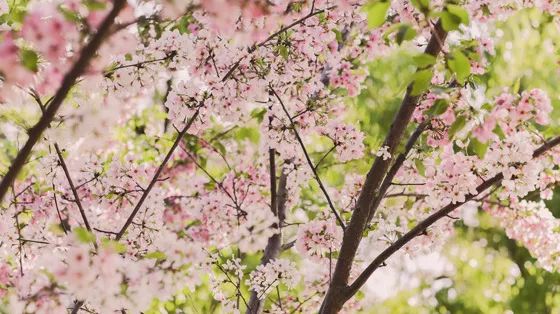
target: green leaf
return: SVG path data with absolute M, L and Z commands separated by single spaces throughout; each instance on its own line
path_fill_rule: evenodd
M 488 143 L 482 143 L 475 138 L 473 137 L 470 142 L 468 148 L 467 146 L 467 150 L 470 155 L 475 154 L 481 159 L 483 159 L 486 153 L 487 149 L 489 145 Z
M 287 46 L 283 45 L 280 45 L 278 48 L 278 52 L 280 56 L 287 60 L 289 55 L 289 52 Z
M 469 16 L 467 11 L 462 7 L 457 5 L 449 4 L 446 7 L 449 12 L 450 13 L 455 16 L 459 18 L 461 24 L 468 25 L 469 23 Z
M 238 128 L 238 129 L 236 133 L 235 138 L 239 140 L 243 140 L 247 139 L 254 143 L 258 143 L 259 139 L 259 133 L 257 129 L 253 128 L 245 127 Z
M 77 227 L 73 229 L 73 231 L 78 241 L 79 241 L 83 243 L 94 243 L 96 238 L 94 234 L 90 232 L 86 229 L 82 227 Z
M 63 7 L 58 9 L 60 10 L 60 11 L 63 15 L 65 19 L 72 22 L 79 23 L 82 21 L 80 15 L 75 11 L 70 10 Z
M 227 151 L 225 147 L 221 142 L 217 141 L 214 144 L 214 145 L 219 152 L 224 156 L 225 156 Z
M 422 160 L 420 159 L 415 159 L 415 166 L 418 172 L 421 176 L 425 176 L 425 165 L 424 165 Z
M 85 3 L 86 7 L 90 10 L 103 10 L 106 8 L 106 4 L 104 2 L 96 0 L 86 0 Z
M 368 24 L 369 28 L 375 28 L 381 26 L 385 22 L 386 18 L 386 13 L 390 6 L 390 2 L 386 1 L 377 2 L 371 3 L 371 2 L 364 6 L 364 9 L 367 14 Z
M 117 253 L 122 254 L 120 253 L 125 253 L 127 250 L 127 246 L 124 244 L 120 242 L 104 238 L 103 240 L 102 238 L 102 243 L 103 247 L 110 248 L 116 252 Z
M 456 74 L 456 79 L 460 84 L 464 84 L 467 79 L 471 73 L 470 61 L 461 51 L 457 50 L 451 54 L 447 61 L 450 70 Z
M 437 99 L 432 106 L 428 109 L 426 113 L 430 116 L 437 116 L 442 114 L 446 112 L 449 106 L 449 102 L 447 100 L 443 99 Z
M 461 7 L 456 5 L 450 4 L 446 6 L 445 10 L 436 15 L 440 17 L 443 28 L 448 32 L 459 29 L 460 24 L 469 25 L 469 17 L 467 11 Z
M 512 88 L 512 93 L 517 94 L 519 94 L 521 87 L 521 83 L 522 77 L 520 77 L 516 79 Z
M 438 15 L 440 18 L 442 25 L 443 29 L 448 32 L 458 29 L 461 21 L 460 18 L 446 11 L 441 11 Z
M 428 14 L 430 10 L 430 0 L 411 0 L 411 2 L 417 9 L 423 13 L 423 14 L 428 15 Z
M 259 123 L 263 121 L 265 115 L 267 110 L 263 108 L 256 108 L 250 113 L 251 117 L 257 119 L 257 120 Z
M 489 112 L 493 110 L 492 109 L 495 107 L 492 104 L 488 103 L 484 103 L 481 107 L 481 109 L 485 110 Z
M 166 254 L 160 251 L 153 251 L 155 252 L 150 252 L 144 255 L 144 258 L 148 259 L 165 260 L 166 258 Z
M 413 57 L 413 60 L 417 67 L 421 68 L 425 68 L 432 65 L 436 63 L 436 58 L 429 54 L 423 53 Z
M 192 16 L 187 14 L 178 20 L 176 24 L 176 28 L 178 29 L 181 34 L 190 33 L 189 26 L 193 23 L 192 18 Z
M 493 133 L 495 133 L 500 139 L 504 139 L 506 136 L 502 128 L 497 124 L 496 125 L 494 129 L 493 128 Z
M 463 129 L 463 128 L 466 124 L 466 117 L 462 115 L 458 117 L 457 118 L 453 124 L 450 127 L 448 132 L 449 138 L 451 138 L 459 131 Z
M 39 60 L 37 53 L 32 50 L 28 49 L 22 49 L 21 52 L 21 61 L 24 66 L 29 70 L 33 72 L 37 72 L 38 70 L 38 58 Z
M 416 72 L 413 78 L 413 82 L 412 85 L 413 85 L 411 93 L 412 96 L 416 96 L 421 94 L 429 88 L 432 76 L 432 71 L 430 70 L 423 70 Z
M 402 42 L 414 39 L 417 33 L 416 32 L 410 25 L 406 24 L 401 24 L 398 29 L 396 36 L 396 41 L 400 46 Z

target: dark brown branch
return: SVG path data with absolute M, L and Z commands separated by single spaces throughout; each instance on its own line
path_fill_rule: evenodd
M 160 180 L 158 180 L 165 167 L 172 156 L 175 150 L 193 123 L 199 115 L 199 110 L 198 108 L 182 130 L 178 134 L 176 139 L 156 171 L 150 182 L 148 186 L 144 191 L 138 202 L 130 215 L 125 223 L 116 236 L 116 240 L 120 240 L 123 236 L 129 226 L 138 212 L 141 208 L 144 202 L 154 186 Z
M 452 204 L 451 203 L 436 212 L 425 219 L 391 245 L 375 258 L 372 262 L 357 278 L 349 287 L 344 297 L 347 301 L 351 297 L 362 287 L 373 272 L 383 264 L 392 255 L 409 242 L 419 235 L 423 234 L 428 228 L 436 222 L 444 217 L 449 217 L 449 214 L 457 208 L 469 201 L 475 199 L 476 196 L 493 186 L 500 184 L 504 177 L 502 173 L 500 173 L 478 185 L 476 194 L 470 194 L 466 196 L 464 201 Z M 546 152 L 560 143 L 560 136 L 552 139 L 535 150 L 533 154 L 533 158 L 538 158 Z
M 32 152 L 32 149 L 41 138 L 43 133 L 50 125 L 68 93 L 78 78 L 85 70 L 112 26 L 116 17 L 126 4 L 126 0 L 114 0 L 113 7 L 109 13 L 102 22 L 97 32 L 86 46 L 82 50 L 79 57 L 70 70 L 64 77 L 60 86 L 52 100 L 39 120 L 28 132 L 29 136 L 27 141 L 17 155 L 0 183 L 0 202 L 2 201 L 9 187 L 15 179 L 25 164 Z
M 290 249 L 294 246 L 296 241 L 294 240 L 289 242 L 288 242 L 282 245 L 281 250 L 282 251 L 284 251 Z
M 57 143 L 54 144 L 56 152 L 58 156 L 59 162 L 62 167 L 69 185 L 73 194 L 74 201 L 78 207 L 81 216 L 85 226 L 88 231 L 92 232 L 92 230 L 86 215 L 79 196 L 75 187 L 72 179 L 66 164 L 62 155 L 62 153 Z
M 166 116 L 164 120 L 163 131 L 164 133 L 167 132 L 169 126 L 170 120 L 168 115 L 169 111 L 169 109 L 166 105 L 167 100 L 172 89 L 172 85 L 173 83 L 171 79 L 168 79 L 166 83 L 166 89 L 165 93 L 162 98 L 162 106 L 166 114 Z
M 235 205 L 236 209 L 240 210 L 239 205 L 235 197 L 226 189 L 222 183 L 222 182 L 218 181 L 213 175 L 209 173 L 207 169 L 203 167 L 191 153 L 184 148 L 180 147 L 183 151 L 188 157 L 197 167 L 198 168 L 219 188 L 220 188 L 232 202 Z
M 15 191 L 13 185 L 11 185 L 12 197 L 13 195 L 14 200 L 13 200 L 15 208 L 16 213 L 15 216 L 15 220 L 18 237 L 18 239 L 22 238 L 21 230 L 19 222 L 19 214 L 22 212 L 18 212 L 18 205 L 17 198 L 15 195 Z M 24 275 L 23 268 L 23 244 L 21 240 L 18 240 L 19 262 L 19 268 L 21 277 L 22 276 Z
M 404 193 L 398 193 L 386 194 L 385 193 L 384 198 L 403 197 L 405 196 L 408 197 L 424 198 L 428 196 L 427 194 L 408 193 L 402 192 Z
M 29 239 L 22 238 L 18 238 L 17 240 L 23 242 L 25 244 L 26 242 L 40 244 L 52 244 L 50 243 L 45 241 Z
M 277 189 L 276 184 L 275 164 L 273 154 L 275 154 L 275 150 L 271 149 L 269 152 L 270 156 L 271 193 L 271 209 L 278 218 L 278 232 L 270 237 L 261 260 L 261 265 L 266 265 L 272 260 L 278 257 L 283 248 L 281 244 L 282 238 L 281 228 L 285 218 L 285 213 L 287 197 L 287 175 L 285 170 L 283 170 L 280 176 Z M 261 313 L 263 302 L 258 297 L 256 292 L 252 291 L 246 314 L 256 314 Z
M 84 303 L 84 301 L 75 301 L 75 304 L 71 312 L 71 314 L 77 314 L 80 309 Z
M 323 162 L 328 155 L 335 150 L 336 146 L 337 145 L 332 145 L 334 146 L 330 148 L 321 158 L 314 167 L 315 170 L 317 170 L 322 162 Z
M 320 310 L 321 314 L 334 313 L 340 311 L 343 305 L 348 300 L 343 297 L 347 288 L 347 284 L 353 262 L 369 218 L 377 208 L 372 208 L 376 196 L 380 194 L 380 189 L 392 161 L 392 157 L 386 160 L 381 157 L 377 157 L 367 175 L 348 226 L 344 234 L 342 244 L 332 280 Z M 404 98 L 382 146 L 386 146 L 389 153 L 393 156 L 411 119 L 413 113 L 420 98 L 420 95 L 412 95 L 413 84 L 411 83 L 407 88 Z M 424 53 L 437 57 L 442 48 L 440 42 L 444 41 L 448 34 L 438 21 Z
M 392 184 L 392 180 L 401 168 L 409 153 L 424 130 L 428 122 L 427 121 L 420 124 L 410 137 L 405 147 L 405 151 L 398 156 L 393 164 L 389 170 L 386 176 L 381 185 L 380 191 L 375 197 L 372 203 L 370 213 L 368 219 L 368 224 L 374 216 L 376 210 L 380 204 L 387 191 Z
M 67 230 L 67 222 L 64 221 L 62 217 L 58 204 L 56 193 L 56 191 L 54 183 L 52 184 L 53 190 L 53 195 L 55 206 L 60 223 L 61 227 L 63 230 L 63 232 L 67 235 L 69 230 Z
M 131 64 L 122 64 L 113 68 L 109 69 L 103 73 L 105 77 L 109 77 L 117 71 L 121 69 L 132 67 L 140 68 L 144 68 L 144 66 L 151 63 L 155 63 L 163 61 L 166 61 L 171 59 L 177 55 L 177 51 L 170 51 L 165 57 L 149 60 L 139 62 Z
M 271 85 L 269 85 L 270 89 L 272 93 L 276 98 L 280 104 L 284 112 L 287 116 L 290 122 L 290 124 L 296 138 L 302 149 L 307 162 L 318 184 L 326 199 L 331 211 L 335 215 L 336 219 L 344 231 L 346 228 L 344 222 L 336 210 L 332 201 L 316 170 L 315 166 L 311 160 L 303 142 L 298 132 L 294 121 L 290 114 L 287 110 L 283 102 L 280 97 Z

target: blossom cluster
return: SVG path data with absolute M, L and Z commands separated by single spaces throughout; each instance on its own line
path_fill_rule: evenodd
M 392 1 L 379 28 L 370 28 L 363 0 L 263 1 L 219 0 L 163 1 L 129 1 L 116 23 L 37 146 L 24 175 L 14 183 L 0 210 L 0 300 L 13 313 L 59 313 L 76 306 L 93 313 L 145 311 L 154 299 L 167 300 L 187 286 L 194 290 L 209 278 L 212 292 L 224 312 L 238 312 L 249 306 L 238 300 L 249 289 L 265 303 L 274 288 L 286 290 L 302 286 L 299 295 L 278 292 L 269 308 L 271 312 L 316 312 L 328 287 L 344 234 L 342 226 L 352 213 L 364 181 L 361 169 L 342 174 L 342 184 L 322 184 L 322 163 L 354 164 L 376 157 L 390 164 L 402 156 L 406 157 L 364 233 L 365 242 L 350 275 L 353 279 L 365 262 L 439 208 L 478 196 L 472 201 L 500 220 L 509 237 L 522 242 L 547 270 L 558 268 L 558 223 L 543 204 L 522 200 L 531 192 L 540 190 L 542 198 L 551 198 L 552 187 L 560 178 L 560 151 L 554 150 L 534 159 L 534 150 L 544 143 L 539 128 L 551 123 L 552 102 L 542 89 L 506 92 L 488 100 L 482 90 L 454 71 L 448 55 L 466 58 L 471 70 L 467 76 L 483 74 L 494 53 L 493 44 L 478 28 L 491 27 L 491 21 L 513 13 L 515 6 L 485 1 L 466 1 L 467 14 L 481 25 L 465 25 L 452 31 L 455 42 L 441 44 L 446 56 L 429 59 L 435 72 L 411 116 L 421 136 L 409 151 L 393 150 L 389 146 L 371 147 L 359 123 L 351 122 L 349 97 L 359 96 L 368 75 L 367 63 L 401 45 L 403 31 L 415 33 L 414 46 L 423 46 L 434 26 L 411 1 Z M 0 25 L 0 101 L 5 111 L 14 110 L 30 122 L 40 117 L 64 78 L 113 5 L 111 1 L 31 0 L 21 22 Z M 426 230 L 406 246 L 404 252 L 413 255 L 441 247 L 461 213 L 459 209 Z M 1 147 L 11 151 L 27 132 L 27 127 L 1 121 Z M 277 238 L 281 243 L 270 261 L 250 268 L 247 256 L 261 256 Z M 477 186 L 500 173 L 504 179 L 492 195 L 478 195 Z M 551 13 L 558 9 L 553 3 L 539 1 L 536 6 Z M 360 308 L 360 300 L 351 300 L 344 309 L 351 311 Z M 467 55 L 460 52 L 465 42 L 477 41 Z M 444 1 L 433 1 L 431 10 L 445 10 Z M 1 15 L 12 9 L 0 0 Z M 489 201 L 508 203 L 493 207 Z M 333 213 L 344 212 L 337 221 Z

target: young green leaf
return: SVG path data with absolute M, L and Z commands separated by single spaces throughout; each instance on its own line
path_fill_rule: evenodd
M 467 148 L 469 154 L 474 155 L 472 154 L 476 154 L 480 159 L 483 159 L 486 153 L 487 149 L 489 145 L 488 143 L 483 143 L 479 141 L 475 138 L 473 137 L 470 142 Z
M 432 71 L 430 70 L 422 70 L 417 72 L 414 76 L 413 81 L 413 85 L 411 93 L 412 96 L 416 96 L 421 94 L 427 90 L 429 88 L 432 76 Z
M 432 65 L 435 64 L 436 60 L 437 59 L 433 56 L 425 53 L 423 53 L 413 57 L 413 60 L 416 65 L 420 68 L 424 68 Z
M 38 61 L 39 59 L 37 53 L 32 50 L 28 49 L 22 49 L 21 52 L 21 61 L 24 66 L 29 70 L 33 72 L 37 72 L 38 70 Z
M 369 28 L 375 28 L 381 26 L 385 22 L 386 18 L 387 11 L 391 5 L 389 1 L 371 2 L 364 6 L 364 8 L 367 14 Z
M 468 13 L 465 9 L 460 6 L 451 4 L 448 4 L 446 7 L 447 11 L 458 18 L 459 18 L 460 22 L 460 24 L 468 25 L 469 23 L 469 17 Z
M 449 107 L 449 103 L 447 100 L 443 99 L 437 99 L 432 106 L 433 107 L 430 107 L 426 113 L 430 116 L 437 116 L 442 114 L 447 111 L 448 107 Z
M 422 160 L 420 159 L 415 159 L 415 165 L 416 169 L 421 176 L 425 176 L 425 170 L 426 170 Z
M 398 29 L 396 36 L 396 40 L 399 45 L 400 45 L 405 41 L 411 40 L 415 38 L 417 33 L 410 25 L 406 24 L 401 24 Z
M 467 79 L 471 73 L 470 61 L 461 51 L 457 50 L 451 54 L 447 61 L 449 68 L 452 72 L 456 74 L 456 79 L 460 84 L 464 84 Z
M 83 243 L 94 243 L 96 238 L 95 239 L 95 235 L 90 232 L 86 229 L 82 227 L 77 227 L 73 229 L 73 231 L 78 241 L 82 242 Z
M 460 116 L 458 116 L 455 121 L 450 127 L 448 133 L 449 138 L 451 138 L 459 131 L 463 129 L 463 128 L 466 124 L 466 117 L 462 115 Z

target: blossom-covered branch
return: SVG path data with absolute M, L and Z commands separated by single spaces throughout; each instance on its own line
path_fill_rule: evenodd
M 291 127 L 300 146 L 303 152 L 308 165 L 312 171 L 315 179 L 319 185 L 320 188 L 332 212 L 336 218 L 336 219 L 344 231 L 345 227 L 345 224 L 335 207 L 324 185 L 317 172 L 316 167 L 311 160 L 308 153 L 304 143 L 299 134 L 293 119 L 289 112 L 287 110 L 282 100 L 275 90 L 271 85 L 270 89 L 272 93 L 278 101 L 282 108 L 282 109 L 288 118 L 290 122 Z
M 31 153 L 33 148 L 40 139 L 43 133 L 50 125 L 68 93 L 80 75 L 85 72 L 91 59 L 92 59 L 111 28 L 118 14 L 126 6 L 126 0 L 114 0 L 113 7 L 104 19 L 95 34 L 88 43 L 81 51 L 78 58 L 71 69 L 65 76 L 61 83 L 59 88 L 47 107 L 39 120 L 28 132 L 28 138 L 25 144 L 20 150 L 0 183 L 0 203 L 3 199 L 8 189 L 27 161 Z
M 124 224 L 118 232 L 115 239 L 119 240 L 123 237 L 127 229 L 133 221 L 138 212 L 142 207 L 144 202 L 150 193 L 155 184 L 157 183 L 161 174 L 185 135 L 188 131 L 199 115 L 199 109 L 197 109 L 182 129 L 177 135 L 176 139 L 157 169 L 154 174 L 147 187 L 143 191 L 142 195 L 140 198 Z
M 452 212 L 459 207 L 473 199 L 481 193 L 494 186 L 499 185 L 504 178 L 503 173 L 499 173 L 491 178 L 486 180 L 476 188 L 476 194 L 470 194 L 466 196 L 464 201 L 455 203 L 451 203 L 437 211 L 422 221 L 392 244 L 374 259 L 349 287 L 343 298 L 349 299 L 364 285 L 367 280 L 379 267 L 385 263 L 388 258 L 416 237 L 425 233 L 428 228 L 442 218 L 447 217 Z M 533 158 L 538 158 L 556 146 L 560 144 L 560 137 L 556 137 L 548 141 L 533 152 Z
M 282 245 L 282 226 L 284 223 L 286 215 L 287 187 L 287 175 L 285 169 L 282 170 L 279 178 L 278 179 L 278 188 L 276 185 L 275 157 L 274 156 L 275 152 L 272 148 L 269 152 L 270 153 L 271 199 L 271 209 L 278 219 L 277 232 L 268 239 L 267 245 L 264 250 L 260 265 L 265 265 L 277 258 L 281 251 Z M 262 309 L 263 303 L 256 291 L 252 291 L 249 301 L 246 313 L 249 314 L 253 314 L 260 313 Z
M 340 310 L 345 301 L 342 296 L 348 280 L 355 255 L 362 238 L 362 234 L 370 217 L 377 209 L 372 207 L 374 199 L 380 192 L 380 188 L 393 158 L 386 159 L 377 157 L 367 175 L 355 207 L 348 227 L 345 231 L 340 253 L 330 286 L 321 308 L 321 313 L 334 313 Z M 387 148 L 388 154 L 393 155 L 399 144 L 420 98 L 419 93 L 413 93 L 414 84 L 409 84 L 404 98 L 382 146 Z M 437 22 L 425 52 L 427 54 L 436 57 L 443 48 L 441 44 L 445 40 L 447 33 L 443 28 L 441 22 Z

